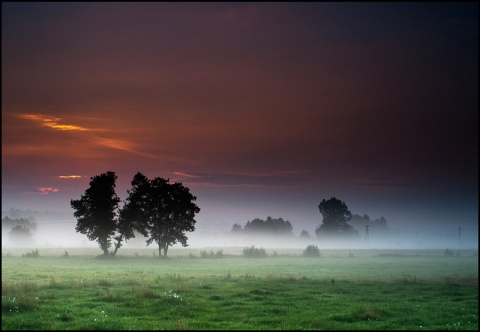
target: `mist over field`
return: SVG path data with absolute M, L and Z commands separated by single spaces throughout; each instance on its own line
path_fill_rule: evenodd
M 290 220 L 293 227 L 293 236 L 286 236 L 235 234 L 231 232 L 233 223 L 205 221 L 201 218 L 197 221 L 195 231 L 186 233 L 188 240 L 188 249 L 217 247 L 221 248 L 254 246 L 269 249 L 304 249 L 308 244 L 313 244 L 322 249 L 464 249 L 478 249 L 478 229 L 470 229 L 466 226 L 462 226 L 459 237 L 458 225 L 453 223 L 448 227 L 438 225 L 437 227 L 427 227 L 421 224 L 417 227 L 403 223 L 399 225 L 393 222 L 388 222 L 388 231 L 384 233 L 377 233 L 370 228 L 367 237 L 365 229 L 358 229 L 359 236 L 354 240 L 329 239 L 319 239 L 315 237 L 315 228 L 321 224 L 321 216 L 307 224 Z M 36 228 L 32 233 L 34 242 L 26 246 L 12 243 L 7 231 L 2 231 L 2 248 L 29 247 L 36 248 L 75 247 L 98 248 L 98 243 L 88 240 L 87 235 L 75 232 L 76 219 L 67 212 L 43 212 L 27 210 L 11 210 L 2 212 L 2 219 L 6 216 L 14 218 L 18 217 L 29 218 L 34 221 Z M 120 255 L 123 248 L 145 248 L 154 250 L 158 249 L 157 243 L 151 244 L 147 248 L 144 237 L 139 236 L 129 240 L 118 250 Z M 309 233 L 310 238 L 303 238 L 299 236 L 304 229 Z M 236 218 L 231 218 L 238 223 L 243 225 L 247 220 L 243 222 Z M 179 243 L 171 248 L 183 248 Z

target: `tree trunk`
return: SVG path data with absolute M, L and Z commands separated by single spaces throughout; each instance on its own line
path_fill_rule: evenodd
M 168 247 L 166 244 L 164 247 L 164 256 L 167 256 Z
M 123 236 L 119 238 L 118 238 L 116 243 L 115 245 L 115 249 L 112 254 L 112 256 L 115 256 L 118 250 L 122 245 L 121 243 L 122 241 Z
M 108 248 L 105 246 L 101 245 L 101 249 L 103 250 L 103 255 L 107 256 L 109 253 Z

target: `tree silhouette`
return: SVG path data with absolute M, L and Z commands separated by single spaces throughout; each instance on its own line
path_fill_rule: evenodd
M 90 186 L 81 197 L 79 200 L 71 200 L 71 207 L 75 210 L 74 215 L 77 219 L 76 231 L 87 235 L 89 240 L 98 242 L 99 246 L 103 251 L 104 255 L 108 255 L 108 251 L 111 246 L 112 240 L 116 233 L 117 229 L 117 224 L 116 211 L 120 200 L 115 191 L 115 186 L 117 177 L 114 172 L 109 171 L 91 178 Z
M 189 232 L 194 231 L 196 222 L 194 216 L 201 210 L 194 202 L 197 198 L 191 194 L 188 188 L 177 182 L 171 184 L 168 179 L 157 177 L 151 180 L 141 173 L 139 171 L 134 177 L 132 181 L 132 189 L 128 191 L 127 201 L 124 207 L 120 213 L 120 218 L 121 222 L 134 228 L 144 236 L 147 237 L 147 246 L 156 241 L 159 247 L 159 256 L 161 256 L 162 248 L 166 257 L 169 247 L 177 243 L 181 243 L 184 247 L 188 246 L 185 232 Z
M 34 244 L 34 241 L 32 237 L 33 236 L 29 228 L 25 226 L 17 225 L 10 229 L 9 236 L 12 243 L 19 246 L 26 246 Z
M 320 212 L 323 216 L 322 223 L 315 231 L 317 237 L 325 236 L 340 235 L 359 235 L 348 223 L 352 217 L 352 215 L 345 203 L 338 199 L 333 197 L 328 200 L 323 199 L 320 203 L 318 207 Z
M 243 230 L 241 225 L 240 225 L 236 223 L 234 223 L 233 227 L 232 225 L 231 233 L 233 233 L 237 234 L 242 233 Z
M 290 236 L 293 234 L 292 230 L 293 228 L 290 222 L 281 218 L 273 218 L 269 216 L 264 220 L 257 218 L 247 222 L 244 227 L 244 231 L 248 234 L 275 235 L 285 235 Z
M 302 231 L 299 236 L 299 238 L 304 239 L 309 239 L 311 238 L 309 233 L 307 232 L 309 231 L 303 230 Z

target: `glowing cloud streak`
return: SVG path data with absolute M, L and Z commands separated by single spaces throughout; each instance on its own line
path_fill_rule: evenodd
M 183 176 L 191 178 L 200 178 L 204 176 L 197 175 L 185 174 L 187 173 L 179 172 L 175 171 L 174 174 L 176 175 Z
M 37 188 L 38 191 L 40 191 L 40 193 L 46 195 L 52 192 L 58 192 L 59 190 L 58 188 L 48 187 L 40 187 L 42 188 Z
M 75 125 L 59 124 L 60 118 L 46 115 L 36 114 L 38 115 L 32 114 L 21 114 L 20 117 L 31 120 L 37 121 L 42 123 L 42 125 L 53 129 L 65 131 L 75 131 L 73 130 L 82 131 L 90 131 L 94 129 L 91 129 Z
M 65 179 L 76 179 L 81 178 L 86 176 L 78 175 L 61 175 L 59 176 L 58 177 L 58 178 Z
M 40 122 L 43 126 L 51 128 L 56 130 L 67 131 L 104 131 L 104 129 L 98 129 L 88 128 L 76 125 L 64 124 L 60 124 L 61 118 L 53 116 L 40 114 L 20 114 L 19 117 L 26 119 L 35 121 Z M 146 153 L 140 152 L 135 149 L 133 143 L 129 141 L 111 138 L 97 137 L 89 138 L 89 140 L 96 144 L 107 147 L 112 149 L 124 151 L 151 158 L 157 158 L 157 156 Z M 77 178 L 82 176 L 59 176 L 59 178 Z

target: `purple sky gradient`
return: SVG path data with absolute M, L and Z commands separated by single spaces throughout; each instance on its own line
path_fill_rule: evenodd
M 91 177 L 110 170 L 118 174 L 117 194 L 124 199 L 134 174 L 139 171 L 151 178 L 158 176 L 185 183 L 199 199 L 198 229 L 204 224 L 220 225 L 225 230 L 254 218 L 281 217 L 290 221 L 298 234 L 303 228 L 312 233 L 322 220 L 317 206 L 321 200 L 336 197 L 344 201 L 353 213 L 386 218 L 392 228 L 439 228 L 454 231 L 459 223 L 474 234 L 478 232 L 478 3 L 64 3 L 3 3 L 2 8 L 2 208 L 71 211 L 69 202 L 83 194 Z M 81 175 L 77 178 L 58 178 L 70 175 Z

